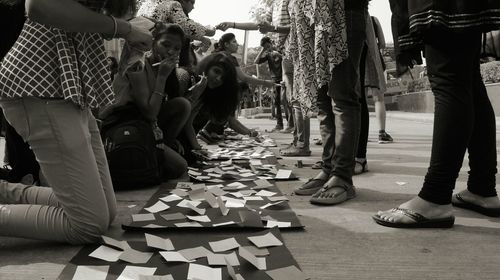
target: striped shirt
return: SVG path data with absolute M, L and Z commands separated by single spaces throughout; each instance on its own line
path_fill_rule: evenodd
M 275 0 L 266 15 L 265 18 L 275 26 L 290 26 L 290 15 L 288 9 L 289 4 L 290 0 Z M 270 37 L 272 38 L 276 47 L 281 51 L 283 51 L 284 44 L 289 34 L 273 33 Z
M 114 99 L 109 72 L 107 65 L 103 41 L 99 34 L 68 32 L 64 30 L 43 25 L 28 19 L 25 24 L 18 39 L 4 59 L 0 69 L 0 99 L 15 99 L 29 96 L 43 98 L 60 98 L 68 100 L 83 108 L 87 107 L 96 108 L 106 106 L 112 103 Z M 81 4 L 95 11 L 101 11 L 105 0 L 84 1 L 80 0 Z

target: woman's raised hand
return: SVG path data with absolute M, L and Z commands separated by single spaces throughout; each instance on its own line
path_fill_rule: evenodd
M 143 51 L 147 51 L 151 49 L 152 45 L 152 35 L 150 31 L 149 30 L 145 30 L 139 27 L 136 23 L 132 22 L 128 22 L 129 27 L 130 31 L 125 33 L 124 38 L 131 46 L 138 49 Z

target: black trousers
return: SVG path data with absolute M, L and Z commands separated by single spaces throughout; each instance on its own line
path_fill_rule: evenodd
M 479 59 L 481 44 L 481 34 L 477 32 L 463 33 L 458 34 L 442 30 L 430 30 L 425 35 L 425 48 L 428 74 L 435 100 L 435 111 L 431 161 L 423 186 L 419 196 L 428 201 L 442 205 L 451 203 L 451 198 L 455 183 L 462 165 L 466 149 L 469 154 L 469 165 L 468 190 L 475 194 L 485 197 L 496 196 L 495 183 L 495 175 L 497 171 L 496 134 L 495 115 L 481 77 Z
M 359 99 L 361 112 L 361 118 L 360 133 L 358 141 L 358 145 L 357 149 L 356 158 L 367 158 L 367 148 L 369 133 L 369 113 L 366 95 L 365 80 L 366 68 L 365 70 L 367 51 L 368 49 L 365 43 L 361 57 L 360 66 L 360 93 L 361 95 Z

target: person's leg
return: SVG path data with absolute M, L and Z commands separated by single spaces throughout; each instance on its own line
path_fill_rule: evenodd
M 39 181 L 39 175 L 40 167 L 32 151 L 29 146 L 15 130 L 12 126 L 6 123 L 5 132 L 6 149 L 8 150 L 9 158 L 9 164 L 12 168 L 9 173 L 7 180 L 10 182 L 17 183 L 21 181 L 23 177 L 29 174 L 33 175 L 33 181 Z
M 107 192 L 101 181 L 99 162 L 99 156 L 94 155 L 94 150 L 91 129 L 96 123 L 89 125 L 89 110 L 83 110 L 68 101 L 60 100 L 45 100 L 33 98 L 25 98 L 13 101 L 1 101 L 5 114 L 10 123 L 31 146 L 40 164 L 41 168 L 61 207 L 42 205 L 0 205 L 0 235 L 57 241 L 76 244 L 94 242 L 107 230 L 114 213 L 114 205 L 108 205 Z M 23 195 L 36 195 L 38 191 L 34 189 L 23 193 Z M 47 193 L 45 188 L 39 190 Z M 36 200 L 28 198 L 28 202 Z
M 496 179 L 497 167 L 496 130 L 495 115 L 481 77 L 480 70 L 479 59 L 477 59 L 477 63 L 474 67 L 475 78 L 474 83 L 474 129 L 468 145 L 469 163 L 470 168 L 467 189 L 455 195 L 452 201 L 455 206 L 470 208 L 484 214 L 491 216 L 500 216 L 500 204 L 495 187 L 496 187 Z M 497 211 L 488 211 L 494 209 Z M 479 208 L 474 207 L 479 206 Z
M 425 41 L 426 45 L 425 49 L 430 83 L 435 97 L 435 106 L 434 127 L 430 165 L 421 191 L 418 196 L 409 201 L 402 204 L 399 208 L 407 209 L 430 219 L 450 219 L 446 226 L 453 226 L 451 199 L 456 179 L 461 168 L 465 152 L 471 141 L 475 124 L 476 111 L 474 105 L 475 85 L 476 73 L 475 66 L 480 53 L 481 39 L 480 34 L 454 34 L 450 32 L 436 30 L 431 33 L 426 34 Z M 378 222 L 388 222 L 389 226 L 395 224 L 413 224 L 416 220 L 398 211 L 384 211 L 378 213 L 375 217 Z M 460 48 L 455 47 L 460 44 Z
M 277 126 L 276 124 L 275 130 L 279 130 L 283 129 L 283 120 L 281 104 L 281 89 L 280 87 L 276 87 L 274 90 L 274 105 L 276 108 L 276 112 Z
M 175 179 L 180 177 L 186 174 L 188 165 L 186 160 L 179 154 L 170 148 L 168 147 L 164 147 L 163 152 L 164 159 L 163 166 L 165 174 L 164 178 L 171 179 Z
M 359 72 L 360 82 L 360 96 L 359 100 L 361 108 L 361 114 L 360 133 L 358 143 L 356 156 L 354 170 L 354 174 L 360 174 L 367 171 L 367 162 L 366 157 L 369 132 L 369 114 L 367 101 L 366 96 L 366 92 L 368 89 L 365 85 L 366 60 L 368 47 L 365 44 L 361 55 Z
M 374 102 L 376 118 L 379 125 L 379 144 L 390 143 L 394 141 L 391 135 L 385 131 L 386 127 L 386 110 L 384 92 L 378 89 L 372 89 L 372 95 Z
M 355 196 L 355 190 L 352 181 L 352 177 L 354 170 L 355 155 L 359 137 L 360 123 L 360 106 L 359 102 L 360 94 L 360 84 L 359 69 L 363 47 L 365 43 L 366 33 L 365 23 L 366 19 L 366 11 L 346 11 L 347 41 L 348 45 L 349 57 L 333 69 L 332 74 L 331 86 L 328 93 L 332 100 L 335 129 L 335 148 L 333 152 L 331 163 L 332 169 L 330 174 L 330 178 L 321 189 L 312 196 L 311 203 L 320 204 L 337 204 L 342 202 Z
M 158 117 L 158 124 L 160 128 L 164 131 L 164 142 L 171 147 L 175 147 L 175 143 L 177 138 L 189 119 L 191 112 L 191 105 L 189 101 L 185 98 L 181 97 L 177 97 L 167 101 L 163 104 Z
M 287 100 L 287 109 L 289 110 L 288 127 L 289 128 L 294 128 L 294 138 L 296 137 L 295 132 L 296 134 L 295 127 L 295 119 L 294 112 L 292 104 L 293 82 L 293 64 L 290 60 L 286 59 L 283 59 L 282 65 L 283 73 L 283 80 L 285 87 L 285 97 Z
M 310 119 L 304 114 L 301 106 L 298 101 L 294 100 L 292 104 L 294 110 L 295 124 L 295 129 L 294 133 L 296 132 L 293 145 L 290 146 L 279 151 L 282 156 L 309 156 L 311 153 L 309 145 L 310 131 Z
M 318 116 L 317 116 L 320 126 L 320 131 L 323 143 L 322 162 L 323 162 L 322 169 L 316 176 L 304 184 L 294 190 L 294 193 L 298 195 L 311 195 L 321 188 L 328 179 L 332 169 L 331 160 L 335 146 L 335 133 L 334 118 L 331 99 L 328 95 L 328 87 L 322 87 L 318 92 L 318 97 L 317 101 L 318 109 Z
M 281 103 L 283 106 L 284 112 L 284 116 L 287 122 L 287 125 L 286 130 L 290 132 L 293 126 L 293 121 L 291 121 L 291 115 L 289 106 L 286 95 L 287 95 L 286 91 L 286 87 L 281 87 Z

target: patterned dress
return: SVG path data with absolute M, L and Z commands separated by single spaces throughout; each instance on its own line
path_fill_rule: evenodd
M 292 95 L 292 99 L 297 100 L 301 105 L 303 112 L 309 115 L 317 111 L 317 92 L 319 88 L 329 84 L 331 77 L 331 71 L 334 67 L 342 62 L 348 55 L 347 48 L 347 37 L 345 19 L 344 4 L 344 0 L 335 0 L 332 9 L 330 9 L 326 0 L 291 0 L 289 6 L 289 11 L 291 19 L 290 32 L 286 45 L 286 54 L 287 58 L 292 60 L 294 65 L 294 86 Z
M 45 98 L 61 98 L 69 100 L 83 108 L 87 107 L 94 108 L 103 107 L 112 103 L 114 99 L 109 72 L 107 65 L 103 41 L 99 34 L 69 32 L 37 23 L 28 19 L 16 43 L 5 57 L 0 68 L 0 99 L 12 99 L 30 96 Z M 99 11 L 103 8 L 104 0 L 85 1 L 81 0 L 80 3 L 95 11 Z
M 182 6 L 179 2 L 172 0 L 147 0 L 142 2 L 138 11 L 138 15 L 150 18 L 165 23 L 174 23 L 180 25 L 186 34 L 190 39 L 201 40 L 205 34 L 208 28 L 188 18 L 184 12 Z

